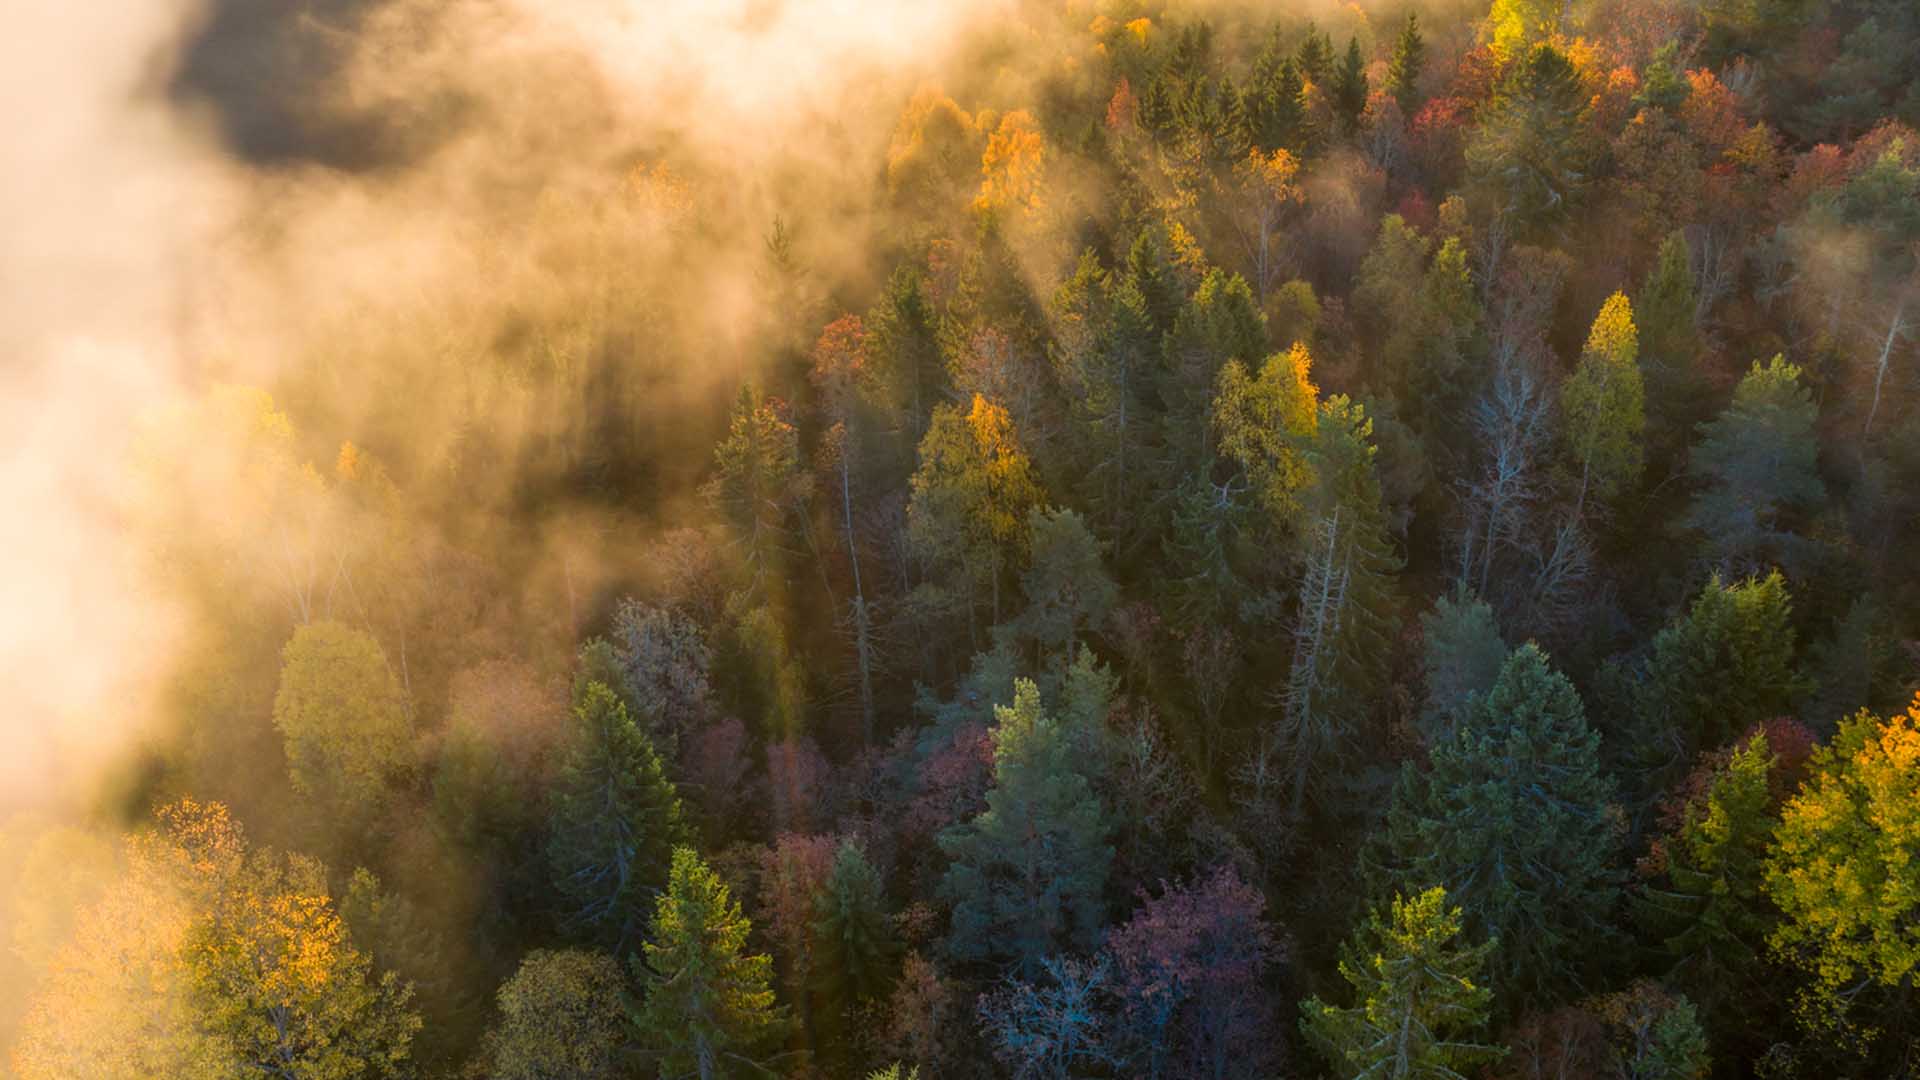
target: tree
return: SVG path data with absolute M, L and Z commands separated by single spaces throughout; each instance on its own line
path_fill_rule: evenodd
M 1020 580 L 1030 606 L 1015 620 L 1019 630 L 1069 666 L 1073 663 L 1083 633 L 1102 624 L 1118 601 L 1118 588 L 1103 564 L 1100 546 L 1079 515 L 1070 510 L 1045 510 L 1035 507 L 1028 515 L 1030 565 Z
M 1210 415 L 1221 455 L 1240 465 L 1256 498 L 1268 513 L 1273 526 L 1285 529 L 1299 510 L 1299 494 L 1313 477 L 1308 461 L 1308 445 L 1318 426 L 1318 391 L 1311 380 L 1312 356 L 1305 345 L 1297 342 L 1287 353 L 1270 355 L 1253 377 L 1239 360 L 1229 360 L 1219 375 Z
M 681 803 L 650 742 L 634 723 L 617 697 L 604 684 L 590 683 L 574 708 L 574 730 L 554 792 L 547 852 L 569 926 L 622 952 L 635 945 L 652 897 L 665 882 L 673 847 L 689 839 Z
M 1418 24 L 1417 12 L 1409 11 L 1396 40 L 1387 73 L 1387 87 L 1400 107 L 1402 115 L 1410 120 L 1416 115 L 1422 101 L 1418 86 L 1425 64 L 1426 45 Z
M 289 771 L 296 791 L 316 801 L 328 818 L 344 824 L 366 821 L 386 803 L 392 786 L 412 761 L 412 726 L 405 695 L 376 640 L 339 622 L 321 621 L 300 626 L 284 649 L 279 688 L 274 699 L 274 723 L 284 739 Z
M 763 1049 L 775 1042 L 787 1026 L 786 1011 L 776 1006 L 771 984 L 772 963 L 769 956 L 744 952 L 751 927 L 723 881 L 688 846 L 674 848 L 668 886 L 657 900 L 644 955 L 630 960 L 636 977 L 645 985 L 644 1001 L 632 1018 L 642 1045 L 658 1058 L 660 1078 L 698 1077 L 702 1080 L 767 1072 L 759 1063 Z
M 1010 976 L 1000 990 L 983 995 L 979 1004 L 980 1021 L 997 1057 L 1016 1080 L 1068 1080 L 1092 1068 L 1115 1064 L 1114 1035 L 1106 1004 L 1111 966 L 1104 956 L 1088 962 L 1048 955 L 1039 962 L 1041 982 L 1033 982 Z
M 620 965 L 609 955 L 581 950 L 533 950 L 497 992 L 499 1019 L 483 1043 L 482 1055 L 487 1064 L 487 1076 L 496 1080 L 613 1080 L 624 1075 L 621 1056 L 625 1046 L 626 987 Z
M 911 265 L 901 265 L 892 274 L 885 289 L 865 319 L 871 372 L 862 379 L 862 388 L 894 426 L 904 452 L 910 453 L 926 431 L 929 413 L 945 392 L 946 374 L 939 343 L 941 317 L 927 294 L 925 271 Z
M 1729 1019 L 1728 1030 L 1737 1029 L 1736 1019 L 1766 997 L 1760 950 L 1777 921 L 1762 890 L 1765 860 L 1776 830 L 1774 776 L 1779 761 L 1763 731 L 1734 747 L 1723 764 L 1714 769 L 1705 793 L 1685 805 L 1677 834 L 1659 844 L 1664 860 L 1664 882 L 1647 887 L 1646 899 L 1665 954 L 1674 962 L 1673 977 L 1692 991 L 1711 1013 Z
M 1696 324 L 1697 293 L 1691 266 L 1691 254 L 1684 233 L 1677 230 L 1666 237 L 1634 303 L 1649 401 L 1661 420 L 1661 430 L 1681 439 L 1700 416 L 1704 387 L 1694 364 L 1701 345 Z
M 1883 719 L 1864 710 L 1843 723 L 1831 743 L 1813 754 L 1810 775 L 1786 806 L 1765 870 L 1765 892 L 1783 915 L 1768 942 L 1777 955 L 1809 976 L 1798 997 L 1796 1010 L 1806 1027 L 1856 1046 L 1871 1042 L 1879 1032 L 1870 1007 L 1876 997 L 1911 1000 L 1913 978 L 1920 956 L 1920 863 L 1911 856 L 1920 840 L 1920 696 L 1906 711 Z
M 1607 922 L 1617 890 L 1613 856 L 1617 844 L 1610 779 L 1599 769 L 1599 737 L 1587 726 L 1580 698 L 1569 680 L 1551 668 L 1544 653 L 1531 643 L 1512 652 L 1493 687 L 1458 725 L 1454 737 L 1433 747 L 1426 772 L 1407 764 L 1395 790 L 1379 854 L 1388 884 L 1402 889 L 1440 885 L 1465 908 L 1475 932 L 1500 941 L 1494 984 L 1507 1001 L 1577 983 L 1591 948 L 1609 937 Z
M 1246 280 L 1215 269 L 1209 270 L 1186 307 L 1181 308 L 1164 345 L 1165 363 L 1159 394 L 1166 406 L 1161 441 L 1168 453 L 1170 470 L 1177 475 L 1196 471 L 1207 456 L 1207 410 L 1220 374 L 1231 360 L 1247 364 L 1267 352 L 1265 322 Z
M 1263 305 L 1278 281 L 1283 263 L 1283 248 L 1279 241 L 1280 227 L 1288 212 L 1305 201 L 1303 190 L 1296 182 L 1299 161 L 1288 150 L 1282 148 L 1267 152 L 1254 149 L 1235 167 L 1236 180 L 1233 221 L 1247 255 L 1252 272 L 1256 297 Z
M 1808 687 L 1796 666 L 1796 636 L 1791 624 L 1791 602 L 1783 576 L 1776 572 L 1726 586 L 1717 575 L 1709 580 L 1687 612 L 1655 636 L 1635 712 L 1639 723 L 1628 739 L 1663 783 L 1702 750 L 1716 747 L 1759 723 L 1788 713 Z
M 1464 1080 L 1474 1066 L 1501 1058 L 1504 1048 L 1464 1038 L 1486 1024 L 1492 992 L 1479 983 L 1481 970 L 1497 943 L 1492 941 L 1470 946 L 1456 943 L 1462 932 L 1461 909 L 1447 906 L 1447 891 L 1435 886 L 1406 899 L 1396 893 L 1386 916 L 1375 908 L 1343 949 L 1338 971 L 1354 990 L 1355 1005 L 1341 1008 L 1312 997 L 1301 1003 L 1303 1030 L 1341 1077 L 1371 1080 Z
M 672 757 L 681 740 L 708 717 L 713 695 L 710 674 L 713 658 L 702 632 L 689 618 L 673 610 L 627 598 L 619 602 L 611 634 L 618 661 L 622 699 L 631 705 L 650 737 Z
M 1361 264 L 1353 296 L 1353 305 L 1358 311 L 1399 313 L 1398 317 L 1378 320 L 1379 336 L 1375 342 L 1377 387 L 1394 394 L 1405 406 L 1413 404 L 1408 390 L 1419 373 L 1418 357 L 1434 328 L 1421 315 L 1423 282 L 1431 242 L 1407 224 L 1399 214 L 1388 214 L 1381 219 L 1379 231 L 1369 252 Z
M 985 810 L 968 823 L 951 828 L 939 837 L 939 845 L 952 861 L 939 890 L 954 906 L 949 948 L 958 958 L 1006 960 L 1029 978 L 1040 970 L 1043 958 L 1060 946 L 1093 946 L 1104 925 L 1103 891 L 1113 851 L 1106 841 L 1102 809 L 1075 753 L 1076 743 L 1065 726 L 1041 709 L 1038 687 L 1031 680 L 1016 680 L 1012 705 L 995 705 L 994 779 Z
M 1801 370 L 1777 355 L 1764 367 L 1756 362 L 1737 387 L 1733 401 L 1719 417 L 1701 428 L 1702 437 L 1689 462 L 1689 472 L 1701 489 L 1685 518 L 1687 525 L 1703 533 L 1717 564 L 1734 571 L 1757 568 L 1770 559 L 1794 559 L 1806 543 L 1788 527 L 1794 512 L 1816 510 L 1827 494 L 1817 468 L 1816 409 L 1809 392 L 1799 383 Z
M 1159 896 L 1142 894 L 1139 909 L 1109 935 L 1107 945 L 1115 969 L 1113 989 L 1118 999 L 1125 1043 L 1133 1049 L 1134 1075 L 1154 1078 L 1188 1076 L 1239 1077 L 1267 1076 L 1281 1049 L 1273 1037 L 1273 1009 L 1264 985 L 1269 969 L 1285 956 L 1264 916 L 1265 898 L 1226 865 L 1189 884 L 1164 886 Z
M 1332 104 L 1346 131 L 1357 130 L 1366 106 L 1369 89 L 1364 58 L 1356 38 L 1350 37 L 1348 48 L 1332 82 Z
M 411 990 L 392 973 L 375 979 L 370 958 L 355 946 L 327 891 L 325 867 L 311 859 L 250 847 L 224 805 L 181 800 L 158 811 L 160 830 L 129 839 L 127 872 L 78 923 L 76 936 L 55 961 L 54 975 L 29 1009 L 12 1061 L 28 1080 L 78 1077 L 236 1078 L 260 1075 L 280 1080 L 351 1080 L 411 1076 L 410 1050 L 421 1021 L 411 1007 Z
M 1104 270 L 1093 252 L 1083 254 L 1073 276 L 1056 289 L 1050 309 L 1053 331 L 1050 349 L 1054 372 L 1070 405 L 1069 445 L 1082 476 L 1081 489 L 1092 520 L 1107 538 L 1129 534 L 1140 527 L 1131 513 L 1143 496 L 1142 480 L 1149 475 L 1151 416 L 1146 410 L 1145 395 L 1163 331 L 1154 327 L 1145 296 L 1132 275 L 1117 275 Z
M 1567 5 L 1567 0 L 1495 0 L 1488 16 L 1486 32 L 1495 61 L 1503 64 L 1527 56 L 1528 51 L 1540 43 L 1551 40 L 1559 33 Z
M 1361 407 L 1340 394 L 1322 404 L 1308 460 L 1314 480 L 1306 499 L 1298 540 L 1304 571 L 1291 635 L 1292 661 L 1278 702 L 1281 714 L 1249 770 L 1257 802 L 1265 800 L 1269 784 L 1276 780 L 1290 793 L 1290 812 L 1297 820 L 1304 811 L 1309 791 L 1343 779 L 1337 766 L 1350 748 L 1381 684 L 1398 597 L 1395 582 L 1401 563 L 1390 538 L 1375 467 L 1372 422 Z
M 1469 595 L 1440 597 L 1432 611 L 1421 616 L 1426 696 L 1421 715 L 1426 737 L 1436 743 L 1451 737 L 1460 718 L 1471 712 L 1475 698 L 1492 690 L 1512 650 L 1502 638 L 1489 605 Z
M 1643 462 L 1641 438 L 1645 426 L 1643 381 L 1637 361 L 1638 341 L 1631 305 L 1624 293 L 1616 292 L 1606 301 L 1595 320 L 1578 367 L 1561 388 L 1561 402 L 1568 453 L 1580 473 L 1579 506 L 1584 506 L 1589 491 L 1605 500 L 1636 484 Z
M 996 129 L 989 137 L 981 159 L 982 183 L 974 204 L 976 210 L 992 213 L 1007 211 L 1031 211 L 1040 204 L 1040 180 L 1046 157 L 1045 139 L 1035 118 L 1026 110 L 1014 110 L 1003 115 Z
M 1005 410 L 976 394 L 967 413 L 946 404 L 935 409 L 933 422 L 920 446 L 920 463 L 911 480 L 911 499 L 907 509 L 909 542 L 931 562 L 951 568 L 970 598 L 982 587 L 991 593 L 992 620 L 999 622 L 1001 579 L 1023 552 L 1028 512 L 1040 503 L 1042 495 L 1029 460 Z
M 880 877 L 856 843 L 843 841 L 835 853 L 831 874 L 813 900 L 813 981 L 819 1002 L 815 1022 L 844 1025 L 859 1006 L 881 1000 L 891 988 L 897 968 L 899 947 Z
M 735 533 L 756 596 L 776 598 L 784 596 L 786 577 L 785 546 L 789 522 L 810 480 L 800 466 L 797 432 L 787 417 L 785 403 L 765 397 L 756 385 L 744 387 L 735 404 L 727 435 L 715 449 L 715 473 L 706 490 L 709 499 L 720 509 Z
M 1563 222 L 1588 181 L 1590 153 L 1584 131 L 1588 100 L 1572 62 L 1549 44 L 1541 44 L 1509 66 L 1493 99 L 1483 107 L 1465 153 L 1474 188 L 1497 218 L 1509 217 L 1522 236 L 1549 231 Z M 1510 0 L 1515 4 L 1537 3 L 1543 0 Z

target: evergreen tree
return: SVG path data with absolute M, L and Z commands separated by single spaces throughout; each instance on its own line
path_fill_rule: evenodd
M 1505 1049 L 1465 1038 L 1486 1023 L 1492 994 L 1480 981 L 1481 970 L 1496 941 L 1470 946 L 1457 943 L 1463 928 L 1460 908 L 1448 906 L 1446 890 L 1435 886 L 1407 899 L 1395 894 L 1387 918 L 1376 908 L 1341 951 L 1339 972 L 1353 989 L 1355 1001 L 1351 1007 L 1332 1006 L 1315 997 L 1302 1002 L 1302 1029 L 1341 1078 L 1360 1080 L 1461 1080 L 1473 1066 L 1500 1059 Z
M 797 432 L 787 418 L 784 403 L 766 398 L 755 384 L 743 388 L 733 410 L 728 434 L 715 449 L 715 475 L 706 488 L 707 496 L 723 514 L 734 532 L 755 596 L 775 601 L 784 598 L 787 572 L 786 540 L 789 523 L 803 498 L 809 477 L 800 465 Z
M 1314 84 L 1322 87 L 1326 86 L 1334 71 L 1334 58 L 1330 37 L 1310 22 L 1305 34 L 1297 48 L 1294 59 L 1305 78 Z
M 1671 976 L 1733 1031 L 1739 1017 L 1768 996 L 1760 952 L 1777 919 L 1762 892 L 1764 861 L 1776 828 L 1771 775 L 1778 761 L 1763 731 L 1733 750 L 1724 765 L 1715 770 L 1705 794 L 1685 808 L 1679 832 L 1661 845 L 1665 861 L 1663 880 L 1647 887 L 1644 902 L 1664 953 L 1674 965 Z
M 1485 602 L 1467 595 L 1458 597 L 1441 596 L 1433 611 L 1421 616 L 1426 696 L 1421 715 L 1424 732 L 1430 741 L 1441 742 L 1451 737 L 1458 718 L 1470 711 L 1474 699 L 1492 689 L 1511 651 L 1501 635 L 1490 607 Z
M 898 435 L 903 452 L 910 453 L 925 431 L 932 408 L 943 399 L 947 376 L 939 344 L 941 318 L 926 294 L 925 276 L 919 268 L 905 264 L 894 271 L 884 292 L 864 320 L 868 333 L 868 354 L 874 365 L 864 382 L 864 389 L 878 404 Z
M 1364 59 L 1356 38 L 1350 38 L 1348 48 L 1340 65 L 1333 78 L 1332 91 L 1332 103 L 1344 129 L 1350 132 L 1358 129 L 1367 103 L 1369 88 Z
M 1562 386 L 1561 404 L 1569 456 L 1579 477 L 1579 505 L 1584 506 L 1589 494 L 1605 500 L 1628 489 L 1638 480 L 1643 462 L 1644 388 L 1638 362 L 1638 338 L 1630 302 L 1623 293 L 1616 292 L 1607 300 L 1595 320 L 1578 367 Z
M 1041 494 L 1028 457 L 1005 409 L 976 394 L 968 411 L 952 405 L 939 405 L 919 451 L 920 464 L 910 480 L 911 497 L 907 510 L 908 539 L 915 551 L 945 573 L 964 595 L 970 610 L 983 591 L 989 595 L 993 621 L 998 622 L 1003 579 L 1025 549 L 1027 512 L 1041 501 Z
M 1182 308 L 1166 340 L 1160 396 L 1166 407 L 1162 440 L 1169 453 L 1171 467 L 1183 474 L 1197 471 L 1206 457 L 1206 415 L 1217 377 L 1230 360 L 1247 364 L 1267 352 L 1267 336 L 1263 317 L 1247 282 L 1240 275 L 1210 269 L 1187 305 Z
M 1726 586 L 1717 575 L 1709 580 L 1686 614 L 1655 636 L 1635 712 L 1638 723 L 1627 739 L 1647 768 L 1654 770 L 1656 786 L 1663 787 L 1702 750 L 1714 748 L 1765 720 L 1788 714 L 1808 686 L 1796 667 L 1796 636 L 1791 624 L 1791 602 L 1783 576 L 1775 573 Z
M 574 728 L 554 794 L 548 850 L 565 922 L 575 931 L 625 952 L 637 942 L 653 894 L 665 883 L 672 849 L 689 838 L 680 801 L 650 742 L 634 723 L 622 702 L 603 684 L 591 682 L 573 708 Z
M 1387 87 L 1394 97 L 1406 122 L 1411 123 L 1421 103 L 1418 86 L 1425 62 L 1426 44 L 1419 28 L 1417 13 L 1410 10 L 1397 37 L 1387 72 Z
M 1481 108 L 1478 123 L 1465 151 L 1473 192 L 1495 217 L 1509 217 L 1522 236 L 1558 229 L 1578 200 L 1591 173 L 1585 127 L 1589 100 L 1571 60 L 1548 44 L 1541 44 L 1509 68 L 1492 100 Z
M 1789 528 L 1793 513 L 1817 510 L 1827 494 L 1817 468 L 1816 409 L 1809 392 L 1799 384 L 1801 370 L 1777 355 L 1764 368 L 1757 362 L 1737 387 L 1733 402 L 1721 415 L 1701 428 L 1702 437 L 1689 462 L 1689 471 L 1701 489 L 1686 517 L 1687 524 L 1704 534 L 1710 554 L 1721 567 L 1737 571 L 1756 568 L 1774 559 L 1792 567 L 1808 543 Z
M 1034 682 L 1017 679 L 1012 706 L 995 706 L 994 785 L 987 795 L 987 808 L 971 821 L 942 833 L 938 844 L 952 861 L 941 886 L 941 894 L 954 904 L 949 948 L 958 958 L 1007 960 L 1029 977 L 1037 976 L 1043 957 L 1062 947 L 1091 948 L 1104 928 L 1104 887 L 1113 852 L 1107 842 L 1102 810 L 1078 759 L 1076 742 L 1064 725 L 1043 711 Z
M 1276 779 L 1289 792 L 1291 816 L 1300 817 L 1310 792 L 1347 779 L 1338 766 L 1348 754 L 1383 682 L 1398 601 L 1396 579 L 1401 563 L 1390 536 L 1374 461 L 1373 426 L 1362 407 L 1340 394 L 1322 404 L 1308 459 L 1314 480 L 1304 499 L 1303 527 L 1297 536 L 1304 569 L 1292 637 L 1292 657 L 1281 699 L 1281 714 L 1270 741 L 1260 749 L 1252 768 L 1257 800 Z
M 836 851 L 830 875 L 814 899 L 812 979 L 818 1002 L 813 1014 L 829 1046 L 844 1040 L 846 1026 L 859 1006 L 882 999 L 891 986 L 900 949 L 880 878 L 856 843 L 844 840 Z
M 1591 950 L 1611 936 L 1607 924 L 1617 890 L 1612 783 L 1599 769 L 1599 737 L 1587 725 L 1579 696 L 1570 682 L 1550 667 L 1544 653 L 1530 643 L 1511 654 L 1492 690 L 1478 700 L 1450 740 L 1433 747 L 1429 769 L 1404 768 L 1392 802 L 1379 857 L 1390 885 L 1401 888 L 1443 887 L 1463 905 L 1476 932 L 1501 941 L 1494 983 L 1506 1003 L 1576 984 L 1596 954 Z
M 1697 300 L 1687 241 L 1683 233 L 1676 230 L 1662 242 L 1655 265 L 1648 274 L 1634 303 L 1648 402 L 1655 412 L 1663 442 L 1683 439 L 1699 419 L 1704 405 L 1705 387 L 1695 367 L 1700 344 L 1695 322 Z
M 725 883 L 689 847 L 675 847 L 667 889 L 658 897 L 643 955 L 631 958 L 634 973 L 644 986 L 644 1001 L 632 1016 L 641 1047 L 657 1058 L 661 1079 L 696 1076 L 702 1079 L 767 1075 L 763 1056 L 789 1026 L 786 1011 L 775 1004 L 770 956 L 745 952 L 751 928 Z

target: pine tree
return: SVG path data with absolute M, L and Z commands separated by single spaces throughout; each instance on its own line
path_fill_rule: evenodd
M 1617 886 L 1613 856 L 1616 848 L 1611 781 L 1599 770 L 1599 737 L 1587 725 L 1579 696 L 1570 682 L 1550 667 L 1545 654 L 1530 642 L 1510 655 L 1497 682 L 1459 725 L 1452 739 L 1433 747 L 1429 769 L 1404 768 L 1389 811 L 1387 832 L 1374 856 L 1392 888 L 1444 887 L 1466 909 L 1475 932 L 1501 941 L 1494 981 L 1506 1003 L 1578 983 L 1595 945 L 1605 941 Z
M 995 706 L 994 785 L 987 795 L 987 808 L 973 820 L 942 833 L 938 844 L 952 861 L 940 893 L 954 904 L 949 949 L 961 959 L 1007 959 L 1030 978 L 1038 974 L 1042 958 L 1059 948 L 1093 946 L 1104 927 L 1104 888 L 1112 856 L 1101 806 L 1076 757 L 1076 742 L 1064 725 L 1042 710 L 1038 689 L 1031 680 L 1016 680 L 1012 706 Z
M 1397 38 L 1387 72 L 1387 85 L 1399 106 L 1404 119 L 1411 123 L 1421 102 L 1418 85 L 1425 63 L 1426 44 L 1419 29 L 1417 12 L 1409 11 Z
M 1471 709 L 1474 698 L 1492 689 L 1511 651 L 1502 638 L 1489 604 L 1469 595 L 1439 598 L 1433 611 L 1421 616 L 1423 643 L 1423 671 L 1427 696 L 1421 714 L 1422 726 L 1428 739 L 1438 743 L 1451 737 L 1459 717 Z
M 689 838 L 680 801 L 653 748 L 612 691 L 598 682 L 589 684 L 574 708 L 574 732 L 555 789 L 547 850 L 566 923 L 579 933 L 623 951 L 633 946 L 640 935 L 653 894 L 665 883 L 672 849 Z
M 1578 201 L 1591 174 L 1585 128 L 1588 100 L 1573 62 L 1550 45 L 1541 44 L 1511 66 L 1492 100 L 1481 108 L 1466 153 L 1473 189 L 1495 215 L 1510 215 L 1520 235 L 1537 235 L 1560 227 Z
M 1627 490 L 1638 480 L 1643 462 L 1644 388 L 1638 363 L 1638 338 L 1629 299 L 1618 291 L 1607 300 L 1595 320 L 1578 367 L 1562 386 L 1561 399 L 1569 456 L 1579 477 L 1579 505 L 1584 507 L 1589 493 L 1603 500 Z
M 1330 37 L 1309 22 L 1305 35 L 1298 47 L 1294 59 L 1306 79 L 1317 85 L 1325 87 L 1334 71 L 1334 60 Z
M 715 474 L 705 493 L 731 525 L 756 596 L 776 601 L 785 596 L 788 526 L 801 502 L 809 478 L 800 466 L 797 432 L 787 417 L 784 403 L 766 398 L 755 384 L 743 388 L 735 404 L 728 434 L 715 449 Z
M 1387 918 L 1376 908 L 1343 949 L 1338 970 L 1354 991 L 1355 1005 L 1342 1008 L 1311 998 L 1301 1003 L 1303 1030 L 1340 1077 L 1370 1080 L 1460 1080 L 1474 1066 L 1500 1059 L 1505 1049 L 1464 1038 L 1486 1023 L 1492 994 L 1479 980 L 1487 958 L 1498 943 L 1491 941 L 1472 946 L 1457 943 L 1463 928 L 1460 908 L 1448 907 L 1446 890 L 1435 886 L 1407 899 L 1395 894 Z
M 865 382 L 865 391 L 874 399 L 897 432 L 902 450 L 909 453 L 925 432 L 931 410 L 943 397 L 947 377 L 939 346 L 940 316 L 926 294 L 925 274 L 917 267 L 903 264 L 890 277 L 885 291 L 865 318 L 868 350 L 874 369 Z

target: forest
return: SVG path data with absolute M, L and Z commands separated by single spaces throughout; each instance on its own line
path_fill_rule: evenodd
M 1010 0 L 867 6 L 830 0 L 488 0 L 130 0 L 119 14 L 27 0 L 26 31 L 0 52 L 23 121 L 0 192 L 2 501 L 0 597 L 0 1076 L 12 1080 L 967 1080 L 977 1078 L 1580 1080 L 1920 1078 L 1920 186 L 1920 5 L 1905 0 Z

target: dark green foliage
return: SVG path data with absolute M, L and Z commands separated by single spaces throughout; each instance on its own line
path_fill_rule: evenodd
M 1826 492 L 1816 464 L 1815 409 L 1810 393 L 1800 384 L 1800 369 L 1777 356 L 1766 366 L 1756 363 L 1737 389 L 1732 403 L 1718 418 L 1703 426 L 1688 467 L 1700 491 L 1686 516 L 1686 523 L 1703 534 L 1714 562 L 1737 572 L 1757 568 L 1775 559 L 1793 567 L 1806 559 L 1806 541 L 1793 527 L 1796 516 L 1818 508 Z
M 1425 737 L 1436 742 L 1450 738 L 1459 719 L 1470 713 L 1475 699 L 1493 689 L 1511 650 L 1501 636 L 1490 607 L 1482 600 L 1465 595 L 1439 598 L 1432 611 L 1421 616 L 1426 697 L 1421 714 Z
M 939 837 L 940 846 L 952 861 L 939 891 L 954 907 L 948 947 L 956 958 L 1004 960 L 1030 976 L 1039 973 L 1041 960 L 1056 949 L 1094 945 L 1104 925 L 1104 887 L 1113 852 L 1107 841 L 1103 812 L 1076 755 L 1077 744 L 1067 726 L 1042 710 L 1037 686 L 1025 679 L 1016 681 L 1012 705 L 995 705 L 994 780 L 984 813 Z
M 1347 131 L 1357 129 L 1366 106 L 1369 88 L 1365 68 L 1365 62 L 1356 37 L 1350 39 L 1344 58 L 1334 75 L 1331 90 L 1332 103 L 1336 114 Z
M 1559 227 L 1580 198 L 1588 176 L 1589 151 L 1584 141 L 1585 98 L 1573 63 L 1550 45 L 1541 44 L 1514 65 L 1487 107 L 1467 149 L 1466 157 L 1475 190 L 1493 215 L 1511 215 L 1517 227 L 1530 236 Z
M 690 839 L 680 801 L 651 744 L 631 719 L 624 705 L 603 684 L 591 683 L 574 707 L 574 726 L 553 796 L 548 851 L 565 924 L 574 932 L 622 951 L 635 947 L 657 891 L 665 884 L 673 847 Z
M 817 999 L 813 1014 L 831 1044 L 841 1038 L 859 1006 L 881 1000 L 891 987 L 900 950 L 881 879 L 857 845 L 847 840 L 837 849 L 830 876 L 814 900 L 812 977 Z
M 1494 686 L 1460 722 L 1452 739 L 1434 746 L 1428 768 L 1406 765 L 1394 794 L 1386 831 L 1376 846 L 1382 888 L 1419 889 L 1441 886 L 1463 907 L 1470 930 L 1500 942 L 1492 964 L 1493 984 L 1504 1004 L 1516 1007 L 1533 997 L 1579 986 L 1601 956 L 1598 951 L 1613 935 L 1609 926 L 1618 886 L 1613 784 L 1599 769 L 1599 736 L 1588 727 L 1577 691 L 1530 643 L 1512 653 Z
M 1420 31 L 1417 12 L 1410 11 L 1402 25 L 1389 62 L 1387 77 L 1387 89 L 1391 92 L 1400 108 L 1404 119 L 1411 123 L 1422 102 L 1418 86 L 1425 67 L 1426 42 Z

